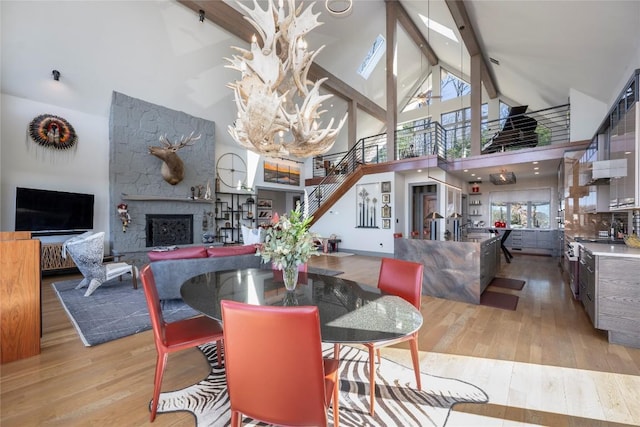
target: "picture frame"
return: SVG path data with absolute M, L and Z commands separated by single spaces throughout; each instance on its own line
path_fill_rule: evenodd
M 384 193 L 390 193 L 391 191 L 391 182 L 389 181 L 383 181 L 385 182 L 381 182 L 381 192 Z
M 382 194 L 381 198 L 381 202 L 386 204 L 390 203 L 390 194 L 388 193 L 384 193 L 386 194 Z
M 258 209 L 272 209 L 272 200 L 270 199 L 258 199 L 258 203 L 257 205 Z
M 391 227 L 391 220 L 389 219 L 382 219 L 382 228 L 385 229 L 390 229 Z
M 391 206 L 387 205 L 389 204 L 384 204 L 381 208 L 381 218 L 391 218 Z

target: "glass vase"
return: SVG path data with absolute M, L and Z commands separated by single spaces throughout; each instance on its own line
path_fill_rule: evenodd
M 297 284 L 298 278 L 298 268 L 296 264 L 292 266 L 284 267 L 283 272 L 283 278 L 285 287 L 289 292 L 295 289 Z

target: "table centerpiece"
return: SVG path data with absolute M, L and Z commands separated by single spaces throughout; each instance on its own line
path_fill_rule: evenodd
M 298 278 L 299 265 L 304 264 L 314 255 L 318 255 L 318 251 L 314 241 L 318 238 L 317 234 L 309 231 L 310 224 L 313 218 L 308 215 L 308 198 L 305 191 L 304 212 L 301 212 L 301 207 L 299 203 L 288 215 L 282 215 L 265 233 L 264 243 L 257 249 L 257 256 L 261 256 L 264 263 L 271 262 L 275 269 L 282 270 L 284 283 L 287 290 L 295 290 Z

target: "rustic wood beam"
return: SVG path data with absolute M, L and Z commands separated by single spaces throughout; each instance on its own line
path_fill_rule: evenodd
M 256 31 L 240 12 L 222 1 L 200 0 L 179 0 L 177 1 L 197 13 L 202 9 L 205 13 L 205 18 L 232 34 L 250 44 L 252 37 Z M 349 102 L 356 101 L 360 109 L 374 117 L 382 122 L 386 121 L 386 110 L 317 64 L 313 63 L 308 76 L 313 79 L 328 78 L 323 85 L 324 88 L 333 94 Z
M 481 69 L 481 79 L 488 94 L 491 99 L 495 99 L 498 95 L 497 87 L 485 59 L 484 54 L 479 45 L 474 29 L 462 0 L 445 0 L 448 7 L 459 31 L 470 56 L 479 55 L 482 59 L 480 67 Z
M 386 8 L 386 99 L 387 115 L 386 113 L 387 157 L 390 160 L 395 160 L 396 147 L 395 132 L 397 125 L 397 72 L 396 68 L 397 42 L 397 12 L 399 4 L 395 1 L 385 2 Z

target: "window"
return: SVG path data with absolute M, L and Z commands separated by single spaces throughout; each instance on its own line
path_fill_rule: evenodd
M 357 71 L 364 79 L 368 79 L 370 75 L 375 68 L 385 51 L 386 44 L 386 40 L 382 35 L 378 35 L 373 44 L 367 53 L 363 61 Z
M 551 225 L 550 209 L 550 189 L 535 189 L 533 190 L 521 190 L 498 192 L 491 193 L 490 197 L 491 201 L 491 226 L 497 221 L 506 222 L 508 228 L 538 228 L 549 229 Z
M 443 68 L 441 68 L 441 91 L 442 101 L 445 101 L 461 97 L 470 94 L 471 90 L 470 84 L 452 74 Z
M 464 158 L 470 153 L 471 147 L 471 107 L 445 113 L 441 114 L 441 123 L 446 132 L 447 150 L 447 158 Z M 484 133 L 488 117 L 488 104 L 482 104 L 482 110 L 481 129 Z

